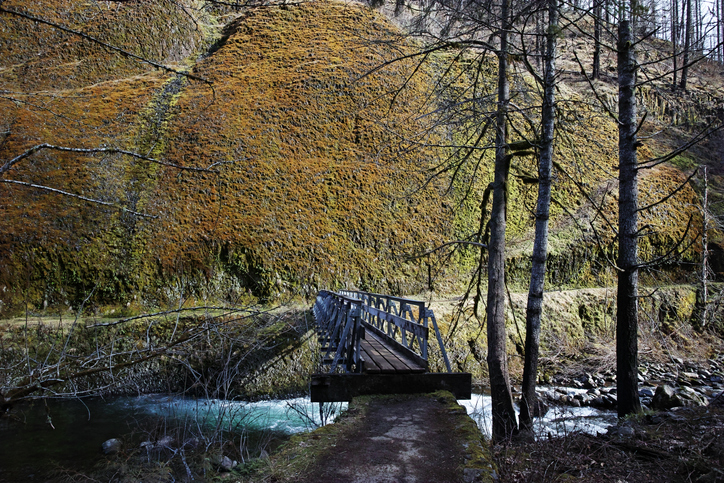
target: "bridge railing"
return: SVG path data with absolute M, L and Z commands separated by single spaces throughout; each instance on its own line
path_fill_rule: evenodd
M 318 326 L 318 330 L 323 353 L 322 358 L 323 363 L 330 364 L 330 373 L 335 372 L 339 366 L 344 368 L 345 372 L 360 372 L 362 367 L 360 355 L 360 340 L 364 335 L 361 326 L 361 310 L 362 304 L 359 300 L 326 291 L 319 291 L 313 310 Z
M 425 302 L 386 295 L 355 291 L 342 291 L 337 294 L 323 290 L 318 296 L 314 308 L 315 317 L 320 325 L 320 340 L 323 340 L 323 361 L 331 363 L 330 372 L 334 372 L 342 362 L 347 372 L 361 371 L 361 364 L 359 350 L 360 340 L 364 335 L 364 330 L 370 330 L 394 345 L 426 368 L 428 364 L 428 337 L 431 324 L 440 348 L 447 372 L 452 372 L 450 365 L 433 311 L 426 307 Z

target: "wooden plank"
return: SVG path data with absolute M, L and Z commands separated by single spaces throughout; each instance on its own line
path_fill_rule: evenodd
M 385 347 L 386 351 L 383 354 L 387 361 L 391 363 L 396 368 L 397 372 L 409 372 L 419 370 L 424 373 L 424 368 L 417 365 L 412 361 L 390 347 L 385 345 L 383 341 L 379 340 L 379 344 Z
M 382 338 L 371 332 L 366 333 L 366 340 L 369 345 L 377 349 L 377 353 L 381 356 L 394 368 L 395 372 L 407 373 L 408 372 L 425 372 L 426 368 L 420 365 L 413 360 L 402 353 L 387 346 Z
M 394 373 L 400 371 L 399 363 L 393 365 L 394 358 L 390 357 L 389 350 L 381 344 L 373 339 L 367 341 L 368 350 L 372 355 L 375 361 L 384 373 Z
M 370 333 L 374 333 L 383 343 L 387 348 L 394 348 L 394 352 L 401 354 L 404 358 L 412 360 L 418 366 L 427 368 L 427 361 L 410 349 L 405 347 L 400 343 L 388 336 L 382 331 L 363 323 L 363 325 Z
M 371 357 L 374 362 L 379 368 L 381 372 L 395 372 L 394 368 L 386 359 L 380 352 L 379 345 L 375 346 L 374 344 L 371 344 L 369 339 L 363 339 L 362 341 L 365 345 L 365 350 Z
M 369 343 L 379 356 L 383 358 L 392 368 L 391 372 L 400 373 L 406 373 L 410 372 L 410 366 L 398 357 L 387 347 L 379 340 L 370 340 Z
M 412 373 L 416 372 L 423 373 L 425 372 L 425 368 L 415 364 L 414 362 L 400 355 L 395 353 L 394 351 L 390 351 L 389 356 L 387 360 L 391 362 L 391 358 L 395 358 L 398 362 L 392 365 L 396 367 L 400 366 L 399 372 L 405 372 Z
M 362 358 L 364 362 L 363 367 L 365 373 L 375 374 L 381 372 L 381 370 L 375 362 L 373 358 L 366 350 L 366 344 L 363 342 L 360 349 Z

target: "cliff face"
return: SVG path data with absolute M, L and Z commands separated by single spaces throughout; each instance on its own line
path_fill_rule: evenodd
M 210 14 L 191 24 L 191 13 L 170 4 L 165 8 L 140 2 L 79 6 L 80 2 L 68 2 L 31 13 L 177 70 L 188 69 L 207 83 L 158 69 L 78 37 L 23 18 L 4 15 L 3 44 L 23 46 L 5 50 L 1 83 L 15 94 L 1 100 L 6 115 L 1 159 L 7 160 L 40 143 L 80 148 L 117 147 L 169 164 L 210 169 L 205 172 L 182 170 L 116 153 L 81 153 L 44 149 L 14 166 L 5 178 L 59 189 L 122 207 L 125 211 L 26 186 L 3 184 L 2 266 L 2 284 L 17 297 L 26 287 L 35 303 L 76 302 L 95 286 L 102 297 L 121 299 L 145 290 L 149 293 L 169 280 L 189 281 L 178 292 L 198 292 L 205 285 L 223 286 L 231 293 L 250 289 L 258 294 L 347 283 L 402 292 L 419 287 L 419 262 L 404 262 L 405 256 L 431 247 L 450 235 L 440 194 L 434 185 L 420 191 L 426 169 L 436 154 L 428 147 L 400 148 L 401 135 L 422 129 L 415 110 L 423 96 L 417 80 L 402 88 L 409 62 L 364 75 L 400 52 L 391 45 L 399 35 L 377 15 L 364 8 L 330 4 L 251 10 L 226 25 L 222 37 L 207 51 Z M 6 8 L 26 12 L 24 5 L 4 3 Z
M 0 311 L 14 311 L 20 306 L 77 305 L 92 292 L 95 304 L 139 300 L 157 304 L 178 296 L 212 294 L 233 299 L 249 290 L 263 296 L 287 291 L 311 293 L 322 287 L 352 286 L 380 292 L 411 293 L 427 287 L 429 259 L 409 259 L 448 240 L 466 238 L 476 231 L 483 192 L 493 173 L 488 152 L 474 156 L 475 162 L 425 182 L 435 169 L 453 159 L 452 147 L 481 132 L 475 122 L 447 123 L 438 115 L 443 102 L 464 86 L 470 63 L 435 57 L 416 70 L 418 58 L 399 60 L 415 48 L 383 16 L 363 6 L 321 2 L 240 10 L 212 10 L 202 2 L 100 2 L 7 0 L 1 7 L 21 14 L 0 14 L 0 165 L 42 143 L 73 148 L 116 148 L 142 155 L 144 159 L 116 152 L 75 152 L 46 148 L 22 159 L 3 175 L 0 191 Z M 583 109 L 562 122 L 558 161 L 572 176 L 557 178 L 552 263 L 566 278 L 575 272 L 576 283 L 595 283 L 603 256 L 591 252 L 597 237 L 579 225 L 593 219 L 605 242 L 614 237 L 575 185 L 593 186 L 606 207 L 615 207 L 614 198 L 602 196 L 615 185 L 615 125 L 592 111 Z M 510 185 L 509 220 L 512 260 L 523 268 L 531 239 L 536 187 L 527 175 L 537 172 L 533 156 L 517 159 Z M 661 252 L 685 229 L 694 193 L 686 190 L 662 206 L 648 222 L 661 227 L 660 240 L 646 241 L 644 252 Z M 664 168 L 648 176 L 649 187 L 641 190 L 646 201 L 683 180 L 678 170 Z M 468 249 L 443 264 L 442 279 L 454 284 L 473 264 L 477 250 Z M 100 204 L 28 185 L 40 185 L 105 203 Z M 481 89 L 494 90 L 493 74 L 483 75 Z
M 0 155 L 3 165 L 32 147 L 44 144 L 74 148 L 144 148 L 133 141 L 143 131 L 139 123 L 166 81 L 166 75 L 133 58 L 132 54 L 160 63 L 180 62 L 205 45 L 204 37 L 188 16 L 170 2 L 102 2 L 48 1 L 34 2 L 4 1 L 2 7 L 18 14 L 0 14 L 0 83 L 3 92 L 0 100 L 2 141 Z M 0 230 L 0 278 L 3 291 L 1 310 L 11 308 L 21 300 L 32 306 L 75 303 L 86 297 L 95 286 L 97 294 L 107 298 L 127 296 L 137 283 L 130 274 L 137 271 L 138 259 L 131 254 L 137 244 L 132 234 L 138 219 L 111 207 L 123 205 L 136 209 L 136 180 L 127 158 L 116 154 L 84 154 L 45 149 L 19 161 L 3 177 L 26 185 L 3 183 L 0 187 L 2 226 Z M 40 185 L 110 204 L 106 207 L 54 192 L 34 188 L 26 184 Z M 96 39 L 95 43 L 71 31 Z
M 417 192 L 424 180 L 424 170 L 433 164 L 435 153 L 430 147 L 400 148 L 401 135 L 424 128 L 417 118 L 424 91 L 418 80 L 397 91 L 391 109 L 389 91 L 403 84 L 409 63 L 404 62 L 365 75 L 398 53 L 384 46 L 395 41 L 395 33 L 379 16 L 362 8 L 331 4 L 311 4 L 287 9 L 274 8 L 251 11 L 229 26 L 230 34 L 213 55 L 196 64 L 194 72 L 213 82 L 214 88 L 196 82 L 185 89 L 169 123 L 167 157 L 217 169 L 219 174 L 185 176 L 166 170 L 157 199 L 168 221 L 160 250 L 162 263 L 173 265 L 179 260 L 207 263 L 202 257 L 220 257 L 224 264 L 262 293 L 281 288 L 286 283 L 302 283 L 310 292 L 321 286 L 350 284 L 388 290 L 415 290 L 418 262 L 403 262 L 404 256 L 433 246 L 449 234 L 441 197 L 433 185 Z

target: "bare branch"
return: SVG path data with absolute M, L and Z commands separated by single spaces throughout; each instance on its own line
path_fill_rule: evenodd
M 698 172 L 697 168 L 690 176 L 674 190 L 668 193 L 665 197 L 661 198 L 655 202 L 643 207 L 637 209 L 638 212 L 646 211 L 669 200 L 670 199 L 684 188 Z
M 595 212 L 602 217 L 602 218 L 612 231 L 612 232 L 617 233 L 614 225 L 606 216 L 603 211 L 591 197 L 581 184 L 559 163 L 553 160 L 553 166 L 558 170 L 568 177 L 574 184 L 578 190 L 594 208 Z
M 693 216 L 690 216 L 687 225 L 686 229 L 684 233 L 673 247 L 663 255 L 660 256 L 648 262 L 637 265 L 637 269 L 648 268 L 659 265 L 667 260 L 671 258 L 672 254 L 678 251 L 678 249 L 683 243 L 686 238 L 691 227 Z M 685 249 L 680 252 L 681 253 L 692 246 L 696 241 L 692 240 Z
M 0 95 L 0 99 L 4 99 L 10 102 L 20 104 L 24 104 L 31 107 L 48 112 L 54 116 L 62 119 L 71 120 L 69 117 L 59 114 L 48 108 L 41 105 L 35 104 L 15 97 L 11 97 L 4 95 Z M 0 91 L 4 94 L 8 91 Z
M 95 37 L 42 18 L 37 17 L 21 12 L 0 7 L 0 12 L 19 17 L 55 28 L 64 32 L 79 36 L 84 39 L 102 46 L 108 49 L 119 53 L 125 56 L 165 71 L 186 77 L 190 79 L 200 81 L 212 86 L 212 82 L 202 77 L 178 70 L 153 61 L 132 53 L 128 51 L 107 43 Z
M 157 215 L 151 215 L 134 211 L 113 203 L 91 198 L 50 187 L 16 180 L 4 179 L 0 179 L 0 182 L 4 183 L 20 185 L 58 194 L 78 199 L 90 203 L 111 207 L 136 216 L 148 218 L 157 219 Z
M 724 128 L 724 124 L 720 124 L 714 127 L 708 125 L 688 141 L 676 149 L 663 156 L 658 157 L 648 161 L 644 164 L 641 164 L 636 168 L 640 170 L 653 168 L 663 163 L 671 160 L 691 147 L 699 143 L 699 142 Z
M 95 324 L 87 326 L 89 328 L 108 327 L 115 326 L 132 321 L 172 314 L 177 314 L 185 312 L 190 312 L 204 310 L 222 310 L 229 314 L 241 312 L 248 312 L 252 315 L 258 315 L 274 309 L 262 311 L 254 311 L 247 309 L 235 309 L 223 306 L 197 306 L 199 307 L 184 308 L 139 315 L 122 319 L 112 322 Z
M 589 85 L 600 105 L 611 118 L 618 124 L 619 122 L 618 116 L 610 109 L 605 101 L 600 95 L 597 90 L 593 83 L 592 79 L 588 76 L 582 63 L 578 56 L 578 55 L 575 49 L 573 52 L 576 61 L 580 68 L 582 73 Z
M 205 168 L 189 167 L 163 161 L 148 157 L 134 152 L 112 147 L 104 148 L 73 148 L 61 146 L 57 146 L 45 143 L 35 146 L 5 163 L 0 169 L 0 175 L 4 174 L 14 165 L 26 158 L 37 152 L 45 149 L 84 154 L 106 153 L 111 154 L 122 154 L 161 165 L 181 170 L 199 172 L 218 173 L 218 171 Z

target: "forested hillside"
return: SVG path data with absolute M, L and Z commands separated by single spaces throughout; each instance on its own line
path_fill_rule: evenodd
M 460 53 L 452 46 L 419 56 L 420 39 L 407 36 L 381 12 L 359 4 L 321 2 L 236 8 L 208 2 L 102 2 L 6 0 L 0 14 L 0 214 L 0 312 L 77 307 L 86 297 L 95 308 L 116 304 L 139 306 L 161 305 L 179 295 L 233 299 L 248 292 L 266 298 L 282 293 L 310 295 L 320 288 L 353 287 L 387 293 L 414 293 L 430 288 L 453 290 L 463 287 L 478 264 L 479 248 L 460 245 L 453 255 L 444 250 L 415 258 L 447 242 L 485 240 L 486 190 L 493 171 L 492 132 L 467 109 L 495 110 L 495 57 L 487 51 Z M 566 32 L 560 57 L 569 74 L 560 80 L 549 276 L 555 286 L 596 286 L 609 280 L 615 233 L 617 157 L 616 124 L 593 99 L 584 78 L 576 74 L 572 51 L 585 55 L 585 36 Z M 718 152 L 713 140 L 710 145 L 645 172 L 642 179 L 642 205 L 666 199 L 641 217 L 649 232 L 641 243 L 643 257 L 665 254 L 685 238 L 666 266 L 672 281 L 692 279 L 690 264 L 697 261 L 701 228 L 699 196 L 689 185 L 667 198 L 706 156 Z M 537 182 L 536 149 L 519 149 L 512 160 L 507 203 L 511 284 L 524 286 L 532 242 Z M 676 133 L 644 142 L 638 153 L 644 162 L 675 146 L 719 107 L 718 90 L 693 91 L 675 105 L 651 88 L 642 95 L 652 109 L 643 130 L 653 134 L 677 116 Z M 512 115 L 511 142 L 536 137 L 540 92 L 523 62 L 513 61 L 512 79 L 519 111 Z M 706 63 L 697 74 L 720 87 L 719 78 Z M 599 81 L 603 92 L 614 97 L 610 78 Z

